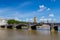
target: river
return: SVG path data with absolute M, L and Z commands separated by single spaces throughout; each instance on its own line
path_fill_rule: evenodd
M 0 29 L 0 40 L 60 40 L 60 31 L 56 32 L 51 32 L 47 30 L 23 30 L 11 29 Z

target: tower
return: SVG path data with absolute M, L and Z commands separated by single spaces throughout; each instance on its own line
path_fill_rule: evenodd
M 49 20 L 47 18 L 47 23 L 49 23 Z
M 34 23 L 37 23 L 36 17 L 34 17 Z

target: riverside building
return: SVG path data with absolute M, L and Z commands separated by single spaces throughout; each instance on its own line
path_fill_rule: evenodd
M 3 18 L 0 18 L 0 26 L 3 25 L 7 25 L 7 19 Z

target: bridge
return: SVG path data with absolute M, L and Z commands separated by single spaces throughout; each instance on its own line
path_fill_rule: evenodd
M 49 25 L 54 24 L 52 25 L 60 26 L 60 23 L 41 23 L 43 24 L 39 23 L 32 23 L 28 24 L 25 25 L 31 25 L 42 26 L 44 24 Z
M 53 27 L 53 28 L 58 30 L 58 28 L 60 25 L 60 23 L 44 23 L 41 25 L 40 23 L 32 23 L 28 24 L 14 24 L 2 25 L 0 27 L 3 28 L 7 27 L 7 28 L 11 29 L 15 26 L 16 29 L 22 29 L 22 27 L 29 27 L 30 25 L 31 29 L 36 30 L 37 28 L 35 27 L 39 26 L 42 26 L 44 24 L 46 24 L 50 26 L 50 29 L 52 29 L 51 24 L 55 25 L 57 25 Z
M 58 26 L 60 26 L 60 23 L 43 23 L 46 24 L 51 25 L 52 24 Z

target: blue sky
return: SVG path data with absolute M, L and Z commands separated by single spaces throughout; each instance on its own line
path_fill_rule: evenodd
M 0 18 L 7 18 L 12 19 L 12 18 L 17 20 L 24 21 L 28 21 L 32 22 L 34 17 L 36 16 L 37 18 L 37 22 L 44 21 L 45 23 L 48 19 L 50 23 L 51 22 L 53 21 L 54 22 L 60 22 L 60 0 L 0 0 Z

